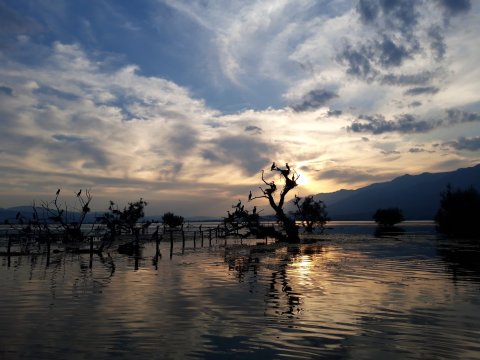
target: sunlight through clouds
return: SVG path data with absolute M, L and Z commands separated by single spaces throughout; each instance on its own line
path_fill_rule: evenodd
M 103 4 L 92 3 L 81 9 L 67 1 L 55 10 L 43 3 L 31 3 L 31 10 L 10 0 L 1 5 L 0 18 L 15 19 L 3 22 L 0 40 L 0 166 L 4 175 L 0 182 L 0 194 L 6 199 L 17 193 L 27 199 L 48 194 L 59 185 L 93 188 L 98 197 L 152 197 L 170 204 L 186 193 L 192 202 L 207 204 L 211 215 L 220 215 L 227 204 L 261 184 L 260 173 L 274 161 L 294 165 L 305 180 L 298 192 L 303 195 L 364 186 L 376 180 L 389 180 L 406 172 L 441 171 L 478 164 L 480 153 L 475 144 L 480 119 L 478 23 L 479 5 L 473 2 L 455 9 L 450 2 L 404 1 L 390 7 L 376 0 L 346 1 L 229 1 L 152 1 L 140 7 L 108 1 Z M 91 14 L 108 12 L 111 23 L 102 22 Z M 77 12 L 81 32 L 67 22 Z M 16 205 L 5 199 L 5 206 Z

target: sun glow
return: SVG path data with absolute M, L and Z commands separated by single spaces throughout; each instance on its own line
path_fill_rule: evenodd
M 307 176 L 304 174 L 300 174 L 298 179 L 297 181 L 298 185 L 305 186 L 307 186 L 309 184 L 309 180 Z

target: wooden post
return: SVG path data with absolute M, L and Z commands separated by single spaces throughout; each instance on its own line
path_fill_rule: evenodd
M 182 254 L 184 253 L 185 249 L 185 233 L 183 229 L 181 230 L 182 236 Z
M 170 230 L 170 259 L 172 259 L 173 253 L 173 232 L 174 231 Z
M 212 229 L 209 229 L 209 246 L 211 246 L 212 238 Z
M 193 238 L 194 250 L 196 247 L 196 231 L 194 231 L 193 234 Z
M 204 243 L 204 233 L 201 229 L 200 231 L 201 235 L 201 246 L 203 249 Z
M 8 261 L 7 259 L 8 264 L 7 264 L 9 268 L 11 265 L 11 240 L 12 242 L 11 238 L 11 234 L 8 239 L 7 249 L 7 253 Z
M 50 236 L 47 236 L 47 260 L 46 265 L 48 268 L 50 261 L 50 245 L 51 241 Z
M 91 270 L 93 263 L 93 236 L 90 236 L 90 252 L 89 267 Z

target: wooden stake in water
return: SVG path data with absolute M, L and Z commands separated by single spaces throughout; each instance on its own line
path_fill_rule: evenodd
M 182 254 L 184 253 L 185 249 L 185 233 L 183 229 L 181 230 L 182 236 Z
M 170 259 L 172 259 L 173 253 L 173 232 L 174 231 L 170 230 Z
M 93 263 L 93 236 L 90 236 L 90 252 L 89 267 L 91 270 Z
M 7 250 L 7 254 L 8 260 L 7 259 L 8 264 L 8 267 L 10 267 L 11 263 L 11 245 L 12 239 L 11 241 L 11 237 L 10 235 L 8 239 Z
M 196 247 L 196 231 L 194 231 L 193 234 L 193 238 L 194 250 Z

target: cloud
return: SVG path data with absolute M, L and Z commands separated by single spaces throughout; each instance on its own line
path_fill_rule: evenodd
M 342 110 L 328 110 L 327 115 L 329 117 L 338 117 L 343 114 Z
M 312 90 L 302 97 L 300 103 L 292 106 L 293 109 L 298 112 L 305 111 L 314 110 L 322 106 L 326 105 L 329 101 L 333 99 L 338 98 L 338 94 L 328 90 L 324 89 L 318 89 L 316 90 Z
M 436 94 L 439 90 L 439 88 L 431 86 L 428 86 L 424 87 L 419 87 L 411 88 L 405 91 L 404 94 L 405 95 L 413 96 L 427 94 Z
M 354 132 L 380 134 L 388 132 L 413 133 L 423 133 L 431 130 L 437 126 L 433 123 L 416 119 L 412 114 L 404 114 L 395 116 L 395 120 L 386 120 L 384 116 L 379 114 L 374 115 L 360 115 L 358 119 L 353 122 L 352 125 L 348 126 L 347 130 Z
M 9 96 L 13 96 L 13 89 L 7 86 L 0 86 L 0 94 L 3 94 Z
M 414 148 L 410 148 L 409 151 L 411 153 L 423 153 L 425 152 L 432 153 L 436 151 L 430 151 L 420 147 L 412 147 Z
M 359 169 L 347 167 L 339 167 L 337 168 L 317 171 L 316 178 L 320 180 L 334 180 L 338 181 L 342 183 L 362 183 L 374 181 L 379 181 L 383 179 L 388 178 L 388 176 L 382 175 L 373 171 L 365 169 Z
M 437 4 L 438 2 L 448 14 L 449 15 L 456 15 L 462 12 L 466 12 L 470 10 L 471 8 L 471 1 L 469 0 L 437 0 Z
M 233 165 L 240 168 L 240 170 L 248 175 L 253 175 L 257 173 L 271 162 L 272 156 L 274 153 L 274 149 L 271 145 L 251 137 L 243 136 L 224 136 L 213 141 L 210 147 L 203 152 L 203 157 L 208 160 L 224 165 Z
M 479 113 L 469 112 L 457 109 L 447 109 L 446 112 L 447 116 L 445 120 L 445 124 L 452 125 L 462 123 L 475 122 L 480 121 L 480 115 Z
M 480 137 L 475 137 L 470 138 L 462 137 L 458 138 L 458 140 L 444 143 L 443 145 L 452 147 L 453 148 L 457 150 L 477 151 L 480 150 Z
M 422 120 L 411 114 L 403 114 L 394 116 L 394 120 L 387 120 L 382 114 L 368 115 L 360 115 L 346 130 L 359 133 L 366 133 L 381 134 L 391 132 L 395 132 L 408 134 L 428 132 L 439 127 L 453 126 L 458 124 L 476 122 L 480 121 L 480 113 L 470 112 L 457 109 L 447 109 L 445 117 L 434 120 Z
M 257 135 L 262 133 L 262 129 L 261 128 L 257 126 L 250 125 L 245 127 L 245 132 L 252 133 L 250 134 L 255 134 Z

